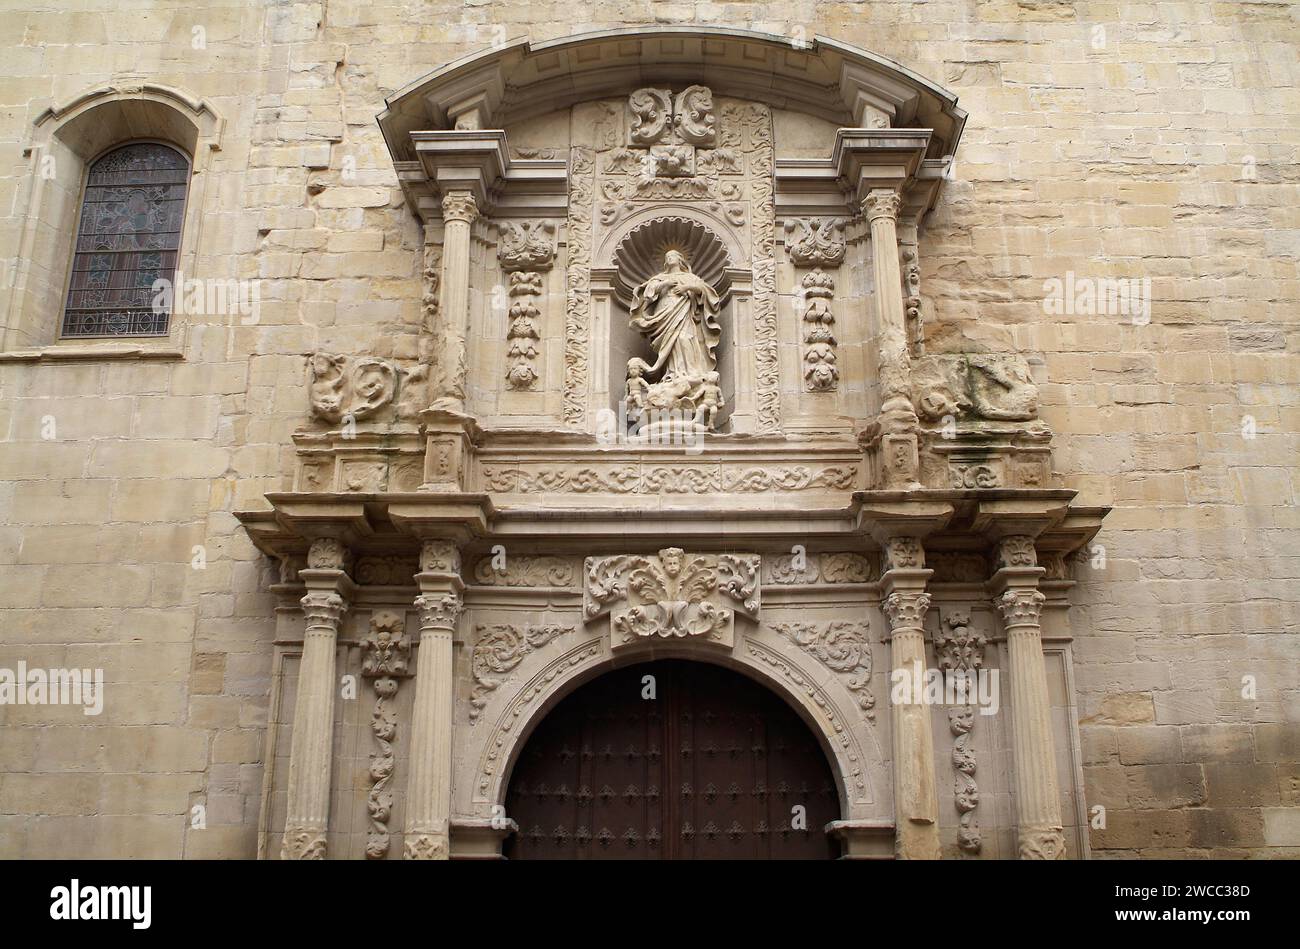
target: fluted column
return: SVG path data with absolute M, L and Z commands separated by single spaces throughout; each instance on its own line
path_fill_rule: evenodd
M 411 728 L 410 774 L 407 794 L 404 859 L 448 859 L 452 769 L 453 651 L 456 626 L 462 607 L 459 551 L 452 541 L 425 540 L 422 546 L 420 573 L 415 576 L 421 592 L 415 601 L 421 624 Z
M 339 540 L 317 539 L 311 544 L 307 567 L 298 574 L 308 590 L 301 600 L 306 622 L 298 680 L 290 750 L 286 820 L 281 859 L 322 859 L 326 858 L 332 762 L 337 639 L 351 584 L 344 570 L 345 547 Z
M 916 485 L 919 468 L 918 446 L 916 431 L 918 420 L 911 398 L 910 357 L 908 346 L 897 228 L 901 197 L 893 189 L 873 189 L 863 201 L 863 211 L 870 224 L 875 297 L 877 310 L 877 356 L 882 402 L 880 413 L 880 451 L 886 487 L 907 487 Z
M 442 324 L 441 341 L 432 407 L 463 413 L 465 406 L 465 385 L 467 361 L 467 334 L 469 318 L 469 295 L 471 224 L 479 214 L 472 192 L 453 190 L 445 193 L 442 200 L 444 227 L 442 259 L 442 304 L 439 309 Z
M 939 859 L 940 853 L 934 750 L 930 708 L 923 689 L 926 661 L 923 624 L 931 599 L 924 589 L 933 571 L 924 568 L 924 550 L 918 537 L 891 537 L 884 545 L 887 568 L 881 579 L 884 611 L 888 620 L 891 673 L 891 740 L 897 857 L 907 859 Z
M 1001 539 L 998 545 L 998 570 L 992 579 L 994 603 L 1001 614 L 1007 642 L 1011 701 L 1012 748 L 1014 757 L 1019 854 L 1021 859 L 1064 859 L 1065 846 L 1052 734 L 1050 702 L 1041 639 L 1040 614 L 1045 597 L 1036 587 L 1045 570 L 1038 566 L 1033 538 L 1026 535 L 1013 535 Z

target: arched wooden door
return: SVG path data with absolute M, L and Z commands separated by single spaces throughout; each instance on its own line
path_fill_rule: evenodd
M 748 678 L 717 666 L 683 661 L 658 661 L 611 671 L 565 698 L 542 721 L 527 742 L 512 773 L 506 800 L 507 815 L 519 823 L 519 832 L 506 842 L 505 856 L 517 859 L 824 859 L 839 855 L 837 845 L 824 833 L 825 824 L 839 817 L 839 800 L 831 770 L 814 734 L 780 698 Z

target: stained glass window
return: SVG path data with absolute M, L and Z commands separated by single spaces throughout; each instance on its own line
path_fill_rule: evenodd
M 189 161 L 176 149 L 157 143 L 131 143 L 107 153 L 91 166 L 83 200 L 62 331 L 64 337 L 166 336 L 172 293 L 163 298 L 154 288 L 155 280 L 174 280 L 189 174 Z

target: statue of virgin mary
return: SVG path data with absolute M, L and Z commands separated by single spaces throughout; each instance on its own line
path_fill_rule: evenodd
M 656 355 L 652 364 L 638 358 L 629 361 L 627 401 L 631 412 L 674 410 L 708 431 L 722 402 L 716 369 L 716 350 L 722 335 L 717 318 L 721 301 L 716 291 L 692 271 L 683 253 L 670 249 L 664 256 L 664 270 L 634 288 L 629 323 L 647 337 Z

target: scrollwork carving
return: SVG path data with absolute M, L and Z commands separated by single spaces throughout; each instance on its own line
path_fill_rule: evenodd
M 756 616 L 760 605 L 760 561 L 757 555 L 722 555 L 688 554 L 679 548 L 664 548 L 655 556 L 626 555 L 587 559 L 584 617 L 590 620 L 610 610 L 612 647 L 616 649 L 638 642 L 657 639 L 699 640 L 729 647 L 733 644 L 734 614 L 724 601 L 732 601 L 745 615 Z
M 346 419 L 359 420 L 372 416 L 392 402 L 397 391 L 399 372 L 391 362 L 371 357 L 355 357 L 317 352 L 309 358 L 309 401 L 313 415 L 325 421 L 338 424 Z
M 852 693 L 868 719 L 874 720 L 875 697 L 869 685 L 873 667 L 868 624 L 839 621 L 822 624 L 800 622 L 773 624 L 770 628 L 779 635 L 789 639 L 829 668 L 845 677 L 847 687 Z
M 839 219 L 801 218 L 786 222 L 786 228 L 792 235 L 786 245 L 790 259 L 797 266 L 836 267 L 843 262 L 846 251 L 846 244 L 843 238 L 844 221 Z
M 498 259 L 503 271 L 544 271 L 550 268 L 555 256 L 555 225 L 549 222 L 524 222 L 504 221 L 499 223 L 501 236 L 498 248 Z
M 476 584 L 517 587 L 544 587 L 567 588 L 575 584 L 578 572 L 574 562 L 568 559 L 554 556 L 524 556 L 507 557 L 500 571 L 496 569 L 494 557 L 484 557 L 477 562 L 473 574 Z
M 558 637 L 575 632 L 575 627 L 559 625 L 526 625 L 499 624 L 478 627 L 471 663 L 474 685 L 471 693 L 469 719 L 476 722 L 487 702 L 486 695 L 500 686 L 501 677 L 519 665 L 529 651 L 545 645 Z

